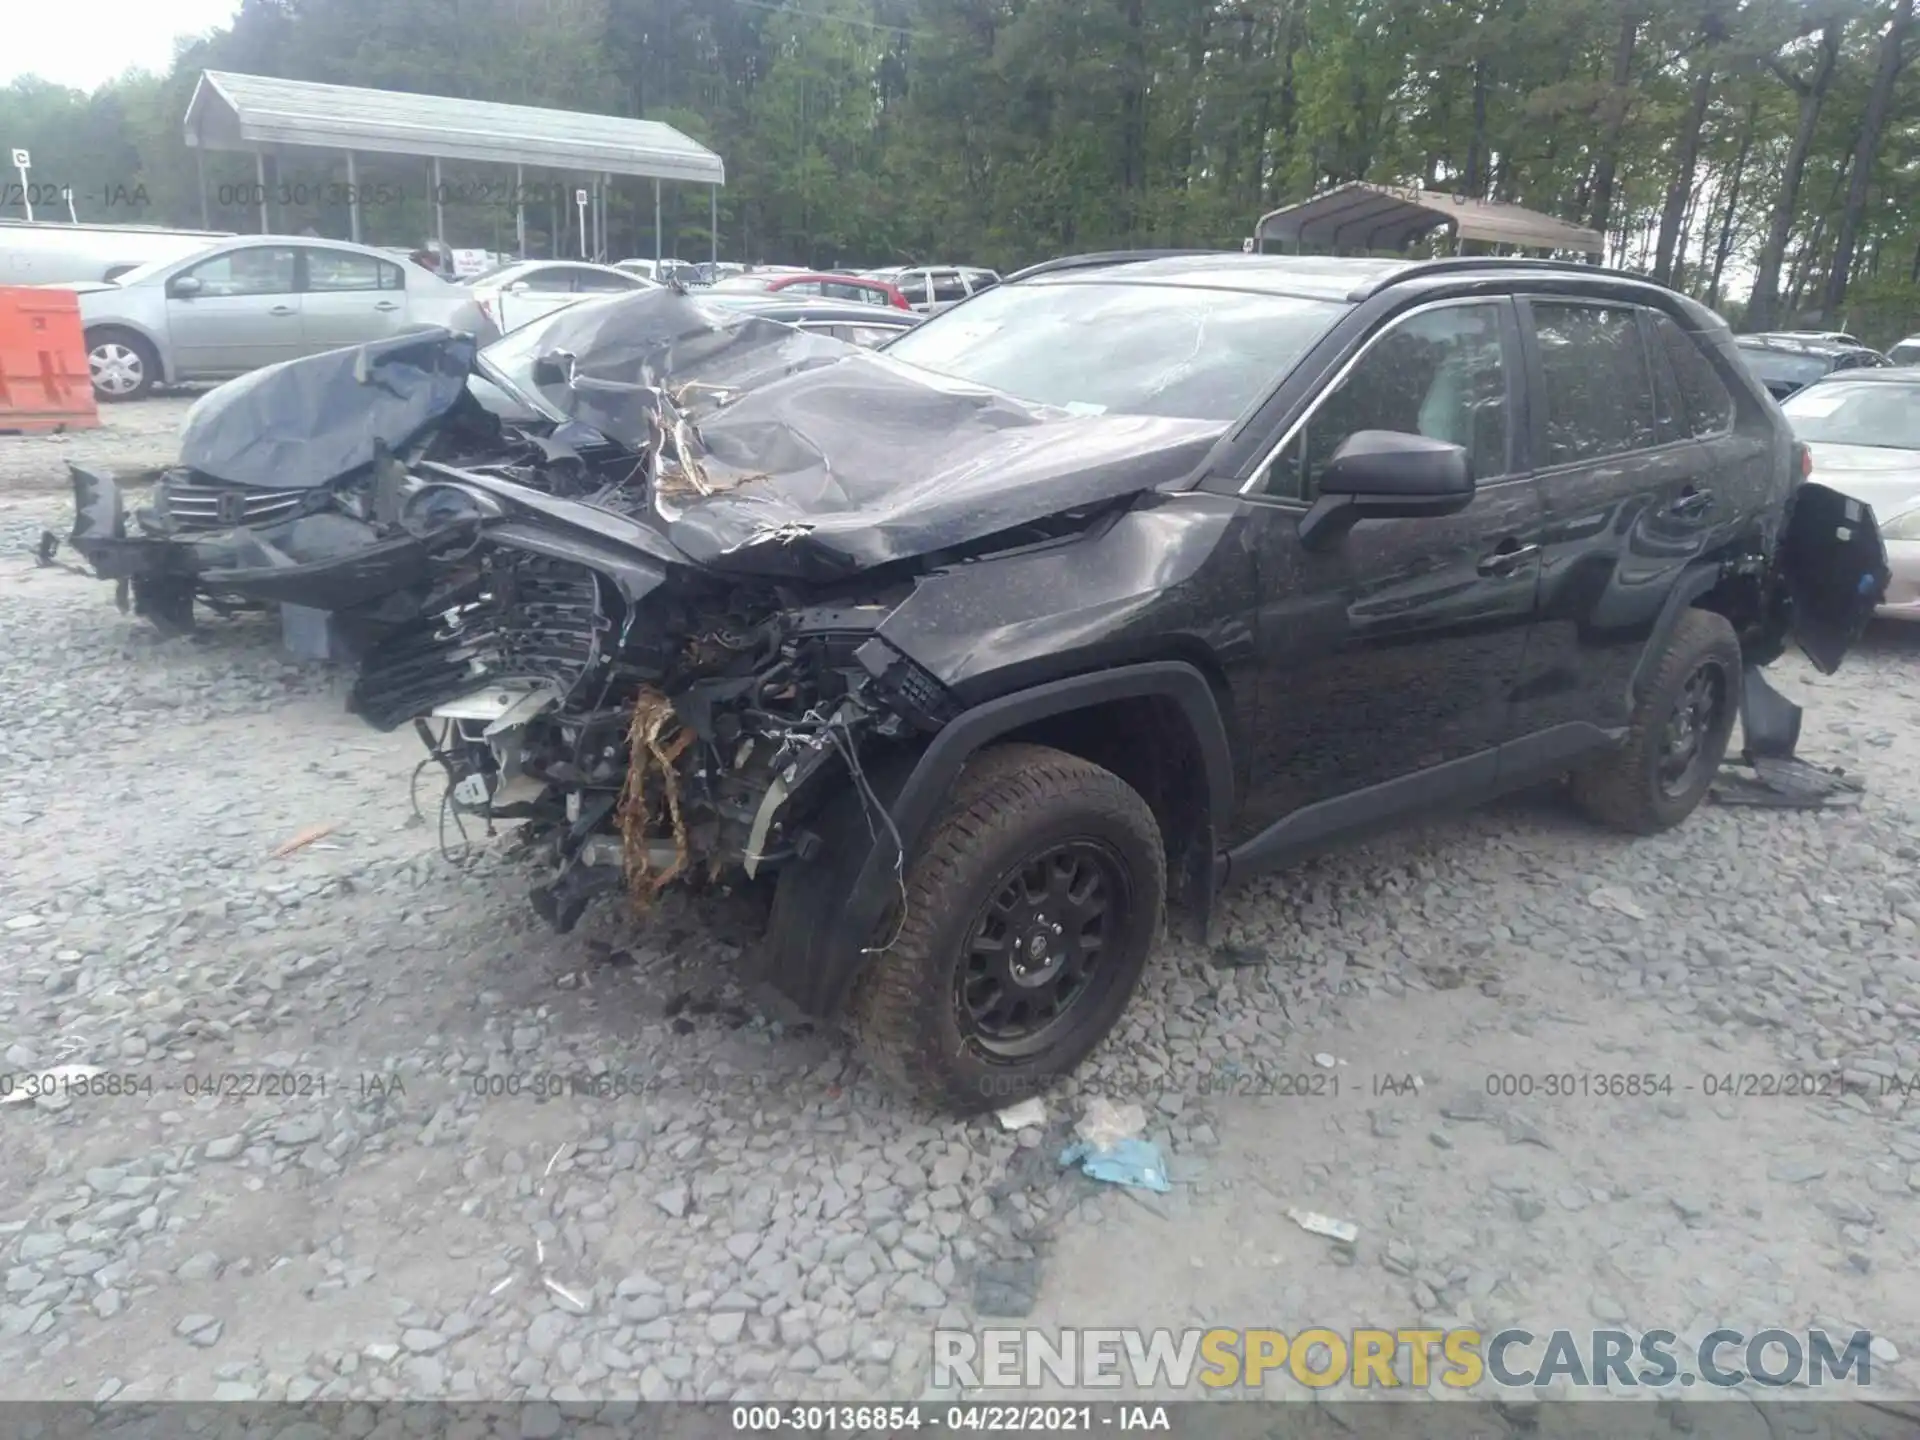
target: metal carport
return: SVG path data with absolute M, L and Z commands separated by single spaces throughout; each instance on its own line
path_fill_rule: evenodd
M 1255 231 L 1255 241 L 1263 252 L 1268 241 L 1293 242 L 1303 249 L 1403 249 L 1412 242 L 1440 230 L 1452 235 L 1456 251 L 1463 242 L 1481 242 L 1524 250 L 1571 251 L 1596 260 L 1605 252 L 1602 234 L 1517 205 L 1436 192 L 1351 181 L 1308 200 L 1261 216 Z
M 615 174 L 654 180 L 656 259 L 661 258 L 661 182 L 668 180 L 709 185 L 714 261 L 718 259 L 717 191 L 726 182 L 722 157 L 666 124 L 621 117 L 207 70 L 202 73 L 185 115 L 185 138 L 200 165 L 201 205 L 205 220 L 204 152 L 211 149 L 255 154 L 263 232 L 269 229 L 264 156 L 290 149 L 323 149 L 346 153 L 351 239 L 362 238 L 355 152 L 417 156 L 432 160 L 436 238 L 444 248 L 444 192 L 439 171 L 442 159 L 510 165 L 515 172 L 516 236 L 522 255 L 526 249 L 523 177 L 527 166 L 592 176 L 592 232 L 597 249 L 606 246 L 605 189 Z

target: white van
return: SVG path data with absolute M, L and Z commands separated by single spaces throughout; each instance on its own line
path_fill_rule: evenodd
M 232 236 L 232 232 L 203 232 L 134 225 L 79 225 L 57 222 L 0 220 L 0 285 L 26 285 L 106 282 L 143 265 L 183 258 Z

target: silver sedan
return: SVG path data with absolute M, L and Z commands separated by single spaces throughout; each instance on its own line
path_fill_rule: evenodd
M 225 379 L 282 361 L 438 324 L 487 336 L 491 333 L 470 292 L 393 253 L 362 246 L 303 237 L 249 236 L 218 242 L 189 256 L 138 267 L 113 282 L 65 286 L 78 292 L 93 387 L 100 400 L 138 399 L 156 384 Z
M 1872 507 L 1884 542 L 1891 577 L 1878 614 L 1887 619 L 1920 620 L 1920 367 L 1845 371 L 1805 387 L 1781 403 L 1782 410 L 1812 455 L 1813 479 Z

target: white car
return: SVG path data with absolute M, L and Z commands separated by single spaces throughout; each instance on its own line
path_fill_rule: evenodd
M 1895 366 L 1920 365 L 1920 334 L 1899 341 L 1886 353 Z
M 1814 479 L 1872 507 L 1886 551 L 1891 578 L 1877 614 L 1888 619 L 1920 620 L 1920 369 L 1880 368 L 1842 371 L 1803 387 L 1780 404 L 1796 436 L 1811 452 Z
M 513 263 L 480 274 L 468 282 L 484 315 L 502 335 L 591 295 L 655 288 L 655 282 L 621 268 L 580 261 L 534 260 Z
M 612 268 L 657 283 L 663 283 L 677 279 L 684 284 L 697 286 L 701 281 L 694 264 L 676 259 L 657 260 L 636 257 L 617 261 Z

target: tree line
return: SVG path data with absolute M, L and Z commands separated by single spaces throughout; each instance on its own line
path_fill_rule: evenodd
M 1912 0 L 958 0 L 244 0 L 230 27 L 183 43 L 166 73 L 134 72 L 88 96 L 29 78 L 0 91 L 0 142 L 33 149 L 35 181 L 71 183 L 79 218 L 198 225 L 241 230 L 258 228 L 250 156 L 208 155 L 204 193 L 181 121 L 201 70 L 218 69 L 645 117 L 670 123 L 721 153 L 729 169 L 718 218 L 723 258 L 822 265 L 956 261 L 1007 267 L 1061 253 L 1139 245 L 1235 247 L 1262 213 L 1350 179 L 1404 184 L 1523 204 L 1604 232 L 1611 261 L 1689 290 L 1753 328 L 1815 322 L 1886 342 L 1920 324 L 1920 175 Z M 346 235 L 344 159 L 316 152 L 277 164 L 275 229 Z M 426 161 L 362 157 L 358 179 L 382 198 L 364 214 L 368 240 L 413 245 L 432 231 Z M 500 175 L 447 164 L 449 242 L 510 249 L 512 207 L 461 199 Z M 651 184 L 617 180 L 610 203 L 610 256 L 654 253 Z M 705 258 L 710 225 L 704 188 L 666 186 L 666 253 Z M 533 252 L 578 251 L 571 218 L 558 203 L 529 213 Z

